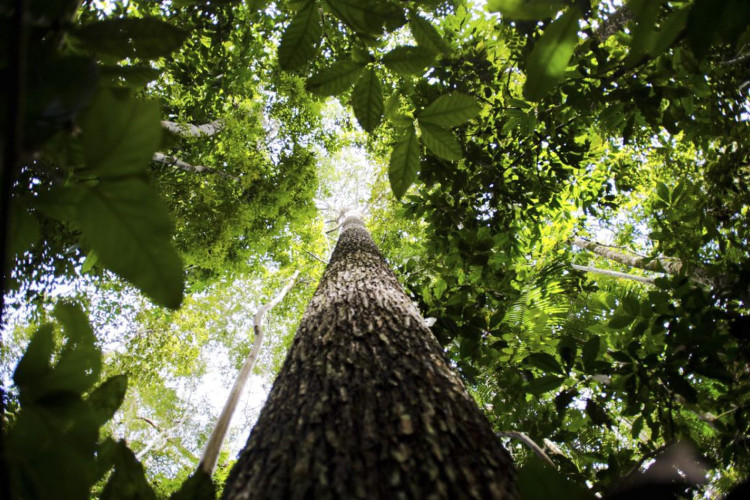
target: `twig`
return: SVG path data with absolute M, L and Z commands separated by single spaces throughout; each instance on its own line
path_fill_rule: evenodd
M 535 453 L 539 458 L 556 470 L 557 470 L 557 466 L 542 449 L 532 439 L 522 432 L 514 431 L 504 431 L 496 433 L 496 437 L 507 437 L 519 440 Z
M 327 265 L 327 262 L 322 259 L 316 255 L 309 251 L 306 251 L 307 254 L 320 262 Z

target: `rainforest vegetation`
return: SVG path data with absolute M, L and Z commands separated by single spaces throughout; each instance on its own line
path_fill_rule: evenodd
M 289 347 L 298 324 L 331 255 L 343 211 L 357 206 L 375 242 L 517 467 L 519 488 L 526 498 L 604 498 L 649 480 L 668 495 L 721 499 L 750 474 L 750 1 L 735 0 L 0 0 L 0 249 L 1 407 L 0 498 L 212 498 L 219 493 Z M 290 284 L 286 296 L 266 312 L 264 344 L 212 478 L 195 470 L 230 386 L 258 334 L 252 317 Z M 539 464 L 532 445 L 542 449 L 548 467 Z

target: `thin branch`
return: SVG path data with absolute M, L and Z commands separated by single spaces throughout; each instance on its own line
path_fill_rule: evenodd
M 320 262 L 326 265 L 328 263 L 321 258 L 309 251 L 306 251 L 307 254 Z
M 519 440 L 535 453 L 539 458 L 556 470 L 557 470 L 557 466 L 549 457 L 542 448 L 537 445 L 532 439 L 522 432 L 514 431 L 504 431 L 496 433 L 496 437 L 507 437 Z
M 163 154 L 165 153 L 155 152 L 152 158 L 153 161 L 164 164 L 174 166 L 184 171 L 194 173 L 213 173 L 225 178 L 237 181 L 240 179 L 239 178 L 217 169 L 211 167 L 191 165 L 173 156 Z
M 587 266 L 583 266 L 571 264 L 572 268 L 580 271 L 600 274 L 618 278 L 627 279 L 649 284 L 655 284 L 655 278 L 651 277 L 647 277 L 630 274 Z
M 265 313 L 279 303 L 286 295 L 296 282 L 300 271 L 296 271 L 278 294 L 269 302 L 261 306 L 254 316 L 254 328 L 255 338 L 250 351 L 236 379 L 214 429 L 209 437 L 200 462 L 198 468 L 210 476 L 213 474 L 224 439 L 240 397 L 254 366 L 263 341 L 262 319 Z

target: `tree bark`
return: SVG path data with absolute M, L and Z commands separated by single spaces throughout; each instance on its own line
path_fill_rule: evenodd
M 205 124 L 197 125 L 167 121 L 162 121 L 161 123 L 162 127 L 173 133 L 186 138 L 197 138 L 211 136 L 222 130 L 224 126 L 224 122 L 221 120 L 215 120 Z
M 173 156 L 166 155 L 160 152 L 155 152 L 152 158 L 152 161 L 174 166 L 184 171 L 194 173 L 202 173 L 206 172 L 210 173 L 214 173 L 225 178 L 235 180 L 239 180 L 238 178 L 220 170 L 210 167 L 189 164 Z
M 494 499 L 518 497 L 512 462 L 456 373 L 446 363 L 442 350 L 411 300 L 406 296 L 357 215 L 346 217 L 342 232 L 325 273 L 305 313 L 287 357 L 246 446 L 230 474 L 224 490 L 224 498 L 278 499 L 283 498 L 408 498 Z

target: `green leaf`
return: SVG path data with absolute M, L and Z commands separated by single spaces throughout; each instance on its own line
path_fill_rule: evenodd
M 592 336 L 584 345 L 582 349 L 582 361 L 585 373 L 591 373 L 594 369 L 594 364 L 598 356 L 601 344 L 601 340 L 599 336 Z
M 39 240 L 41 236 L 41 232 L 39 223 L 36 217 L 32 214 L 16 199 L 11 199 L 10 208 L 8 246 L 8 255 L 11 259 L 16 256 L 20 256 Z M 13 262 L 8 262 L 9 266 Z
M 418 118 L 421 123 L 428 123 L 437 125 L 444 128 L 448 128 L 460 125 L 465 123 L 475 116 L 481 111 L 481 107 L 473 97 L 459 92 L 453 92 L 439 97 L 418 114 Z
M 562 367 L 555 357 L 547 353 L 539 352 L 540 353 L 535 353 L 528 356 L 524 359 L 524 363 L 535 367 L 547 372 L 556 372 L 561 373 L 563 372 Z
M 181 485 L 180 489 L 170 496 L 170 500 L 214 500 L 216 497 L 216 488 L 210 476 L 201 470 L 197 470 Z
M 431 51 L 421 47 L 407 46 L 400 46 L 395 48 L 383 56 L 382 61 L 387 68 L 397 73 L 405 75 L 419 75 L 424 73 L 425 69 L 433 63 L 436 55 Z
M 95 98 L 81 121 L 83 151 L 86 170 L 102 178 L 140 175 L 144 173 L 161 140 L 160 107 L 154 102 L 138 100 L 129 96 L 117 96 L 112 91 L 102 91 Z
M 419 166 L 419 150 L 416 132 L 413 125 L 410 125 L 402 136 L 394 146 L 391 155 L 389 165 L 389 179 L 394 195 L 397 199 L 401 198 L 416 179 Z
M 318 6 L 315 1 L 310 0 L 297 12 L 283 33 L 278 50 L 278 57 L 281 68 L 285 70 L 293 70 L 301 67 L 312 59 L 322 35 L 322 25 Z
M 640 303 L 637 298 L 633 297 L 629 295 L 627 295 L 621 298 L 624 311 L 628 314 L 635 317 L 639 314 L 640 310 Z
M 122 59 L 131 58 L 153 59 L 167 56 L 180 47 L 187 38 L 189 33 L 158 18 L 140 18 L 128 17 L 107 19 L 85 25 L 73 31 L 73 35 L 81 41 L 88 50 Z
M 623 329 L 630 325 L 633 321 L 634 317 L 628 314 L 620 313 L 616 313 L 610 320 L 608 324 L 609 327 L 615 329 Z
M 129 87 L 137 89 L 141 89 L 150 82 L 157 79 L 162 71 L 146 65 L 130 65 L 126 66 L 112 65 L 102 65 L 100 68 L 100 73 L 102 77 L 111 79 L 113 83 L 119 84 L 123 84 Z
M 127 387 L 127 376 L 123 375 L 115 375 L 108 379 L 91 392 L 87 399 L 88 403 L 91 407 L 96 419 L 97 425 L 101 426 L 113 417 L 116 411 L 121 405 L 125 395 Z
M 526 80 L 523 91 L 524 97 L 529 100 L 536 101 L 542 98 L 555 87 L 563 77 L 578 41 L 579 20 L 581 13 L 577 7 L 571 7 L 562 16 L 551 23 L 537 41 L 527 61 L 526 70 Z
M 534 20 L 545 19 L 553 16 L 565 6 L 564 0 L 489 0 L 487 4 L 489 12 L 500 12 L 504 18 L 519 20 Z
M 612 422 L 610 418 L 605 409 L 593 400 L 591 399 L 587 399 L 585 411 L 589 417 L 595 425 L 606 425 L 607 427 L 611 426 Z
M 552 375 L 544 375 L 544 376 L 534 379 L 525 386 L 525 391 L 532 394 L 539 395 L 554 390 L 563 384 L 566 378 Z
M 433 287 L 433 292 L 436 299 L 440 299 L 444 293 L 447 289 L 447 283 L 442 277 L 438 277 L 435 281 Z
M 671 372 L 667 375 L 667 379 L 670 389 L 676 393 L 684 397 L 688 403 L 696 403 L 698 398 L 697 396 L 697 392 L 686 378 L 675 372 Z
M 77 218 L 83 236 L 97 254 L 102 264 L 136 286 L 157 303 L 172 308 L 177 308 L 181 304 L 183 289 L 183 278 L 181 260 L 171 245 L 171 222 L 166 209 L 147 183 L 137 178 L 126 178 L 121 180 L 104 181 L 86 190 L 79 204 Z
M 14 373 L 13 378 L 15 385 L 21 388 L 21 393 L 24 394 L 24 388 L 33 384 L 39 380 L 46 378 L 51 371 L 51 362 L 52 356 L 55 346 L 53 334 L 53 328 L 51 324 L 46 324 L 39 327 L 35 332 L 23 356 L 19 362 Z
M 354 88 L 352 95 L 352 104 L 353 110 L 358 122 L 362 128 L 368 132 L 372 132 L 382 121 L 384 109 L 384 104 L 382 92 L 382 86 L 377 74 L 373 69 L 368 69 L 363 72 Z
M 450 52 L 450 48 L 448 44 L 442 37 L 432 24 L 417 14 L 413 14 L 410 18 L 409 23 L 410 30 L 415 40 L 419 46 L 432 52 L 446 54 Z
M 306 87 L 311 93 L 321 96 L 333 96 L 341 94 L 354 84 L 363 68 L 365 64 L 352 61 L 338 61 L 309 78 L 306 82 Z
M 568 500 L 592 500 L 596 498 L 587 488 L 570 481 L 561 473 L 548 466 L 535 456 L 531 456 L 517 474 L 517 481 L 521 499 L 527 500 L 547 500 L 551 499 Z
M 419 121 L 422 141 L 429 150 L 437 156 L 450 161 L 455 161 L 459 160 L 464 156 L 460 145 L 453 133 L 443 128 L 428 122 L 426 123 Z
M 379 35 L 383 30 L 384 25 L 392 30 L 402 25 L 405 21 L 402 8 L 387 2 L 380 1 L 342 0 L 325 0 L 334 15 L 361 35 Z
M 54 310 L 54 315 L 62 326 L 67 339 L 59 359 L 45 387 L 46 392 L 62 391 L 82 394 L 91 388 L 98 379 L 101 369 L 101 353 L 96 345 L 96 338 L 86 315 L 79 306 L 66 303 L 58 303 Z
M 669 14 L 667 18 L 662 22 L 662 26 L 660 32 L 655 37 L 650 48 L 649 52 L 652 57 L 657 57 L 672 46 L 684 30 L 688 20 L 690 9 L 688 6 L 675 10 Z
M 113 472 L 103 490 L 101 496 L 101 500 L 122 500 L 126 499 L 141 500 L 157 499 L 145 476 L 143 467 L 138 461 L 132 452 L 127 446 L 124 441 L 118 441 L 114 450 L 114 457 L 115 467 Z

